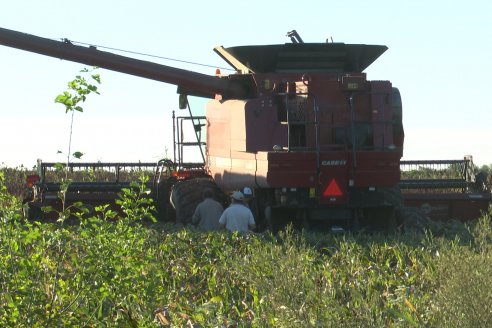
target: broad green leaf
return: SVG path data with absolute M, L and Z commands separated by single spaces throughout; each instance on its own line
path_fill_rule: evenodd
M 77 151 L 78 152 L 74 152 L 72 155 L 74 158 L 79 159 L 84 155 L 82 152 Z
M 58 162 L 56 164 L 55 162 L 55 166 L 54 164 L 56 170 L 59 171 L 61 171 L 65 169 L 65 164 Z M 63 153 L 61 152 L 59 151 L 59 153 Z
M 66 95 L 58 95 L 55 99 L 55 103 L 65 103 L 68 98 Z
M 101 83 L 100 76 L 99 74 L 93 74 L 91 75 L 92 79 L 93 79 L 99 83 Z
M 103 205 L 95 206 L 94 210 L 96 211 L 94 212 L 102 212 L 107 209 L 107 208 L 109 205 L 110 204 L 105 204 Z
M 44 212 L 42 213 L 49 213 L 54 211 L 54 208 L 51 206 L 44 206 L 42 208 L 41 206 L 41 210 Z
M 223 302 L 223 298 L 220 296 L 216 296 L 212 297 L 209 301 L 209 302 L 218 303 Z

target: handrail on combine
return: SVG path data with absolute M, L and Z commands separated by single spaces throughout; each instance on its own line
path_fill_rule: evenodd
M 157 164 L 154 162 L 131 162 L 127 163 L 121 162 L 82 162 L 70 163 L 44 162 L 40 159 L 37 160 L 37 170 L 41 183 L 46 183 L 47 173 L 50 172 L 55 172 L 61 168 L 66 169 L 68 164 L 68 171 L 73 177 L 73 181 L 84 182 L 85 176 L 73 174 L 76 172 L 93 172 L 91 173 L 100 172 L 110 173 L 115 178 L 108 182 L 120 183 L 122 177 L 121 172 L 142 172 L 147 171 L 152 173 L 155 169 Z M 107 179 L 111 175 L 106 175 Z
M 475 167 L 473 163 L 472 156 L 466 156 L 462 159 L 458 160 L 409 160 L 400 162 L 401 173 L 400 188 L 408 190 L 458 190 L 462 192 L 479 191 L 484 191 L 477 176 Z

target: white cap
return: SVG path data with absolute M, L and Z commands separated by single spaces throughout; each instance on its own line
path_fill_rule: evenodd
M 243 201 L 244 197 L 243 193 L 239 191 L 236 191 L 230 196 L 234 199 L 239 201 Z
M 252 196 L 253 192 L 252 192 L 251 188 L 247 187 L 244 187 L 243 192 L 244 196 Z

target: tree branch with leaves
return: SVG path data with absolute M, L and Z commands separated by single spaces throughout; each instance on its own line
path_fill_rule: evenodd
M 82 104 L 86 101 L 88 95 L 92 93 L 99 94 L 97 84 L 101 83 L 100 75 L 94 72 L 98 68 L 94 66 L 91 70 L 85 68 L 80 71 L 81 74 L 77 75 L 73 80 L 68 82 L 68 86 L 67 90 L 60 94 L 55 98 L 55 102 L 64 105 L 66 114 L 71 112 L 71 119 L 69 137 L 66 166 L 58 162 L 57 169 L 61 170 L 65 168 L 65 178 L 60 184 L 60 191 L 58 195 L 62 202 L 62 211 L 59 215 L 59 221 L 63 222 L 66 218 L 70 216 L 70 209 L 66 209 L 66 194 L 71 182 L 68 178 L 69 166 L 71 157 L 79 159 L 84 155 L 81 151 L 71 152 L 73 127 L 74 115 L 76 111 L 83 112 Z M 64 154 L 59 149 L 58 154 Z
M 65 113 L 71 112 L 72 116 L 70 125 L 69 140 L 67 156 L 67 167 L 70 162 L 71 157 L 79 159 L 83 156 L 83 152 L 77 151 L 72 154 L 71 153 L 73 126 L 74 115 L 76 111 L 83 112 L 83 108 L 80 104 L 85 102 L 88 95 L 92 93 L 99 94 L 98 88 L 96 84 L 100 84 L 101 82 L 100 75 L 93 72 L 98 69 L 95 67 L 91 69 L 84 68 L 80 72 L 81 74 L 76 76 L 73 80 L 68 82 L 68 89 L 61 94 L 60 94 L 55 98 L 55 102 L 64 105 L 65 109 Z M 63 153 L 62 151 L 58 151 L 58 153 Z

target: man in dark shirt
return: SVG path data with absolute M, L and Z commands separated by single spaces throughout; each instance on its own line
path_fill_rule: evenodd
M 192 217 L 192 223 L 197 226 L 200 230 L 205 231 L 214 231 L 219 230 L 219 219 L 224 210 L 222 205 L 217 201 L 213 199 L 213 191 L 210 189 L 205 189 L 203 192 L 203 196 L 204 200 L 198 204 Z

